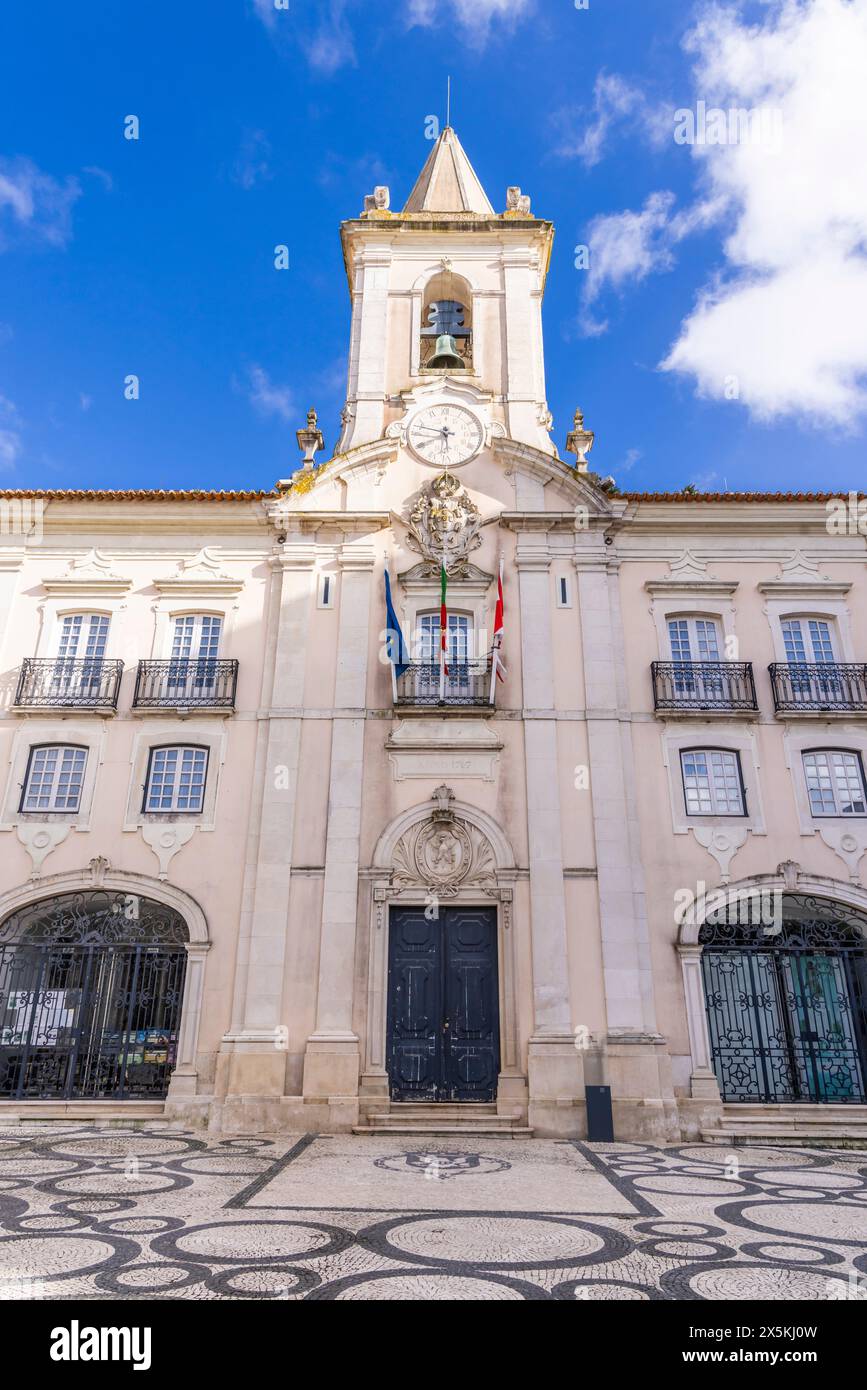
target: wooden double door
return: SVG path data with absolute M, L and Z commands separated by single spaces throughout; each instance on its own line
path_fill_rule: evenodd
M 436 917 L 425 917 L 425 908 L 392 908 L 390 918 L 387 1029 L 387 1061 L 391 1099 L 398 1101 L 488 1102 L 495 1099 L 500 1058 L 496 907 L 440 907 Z

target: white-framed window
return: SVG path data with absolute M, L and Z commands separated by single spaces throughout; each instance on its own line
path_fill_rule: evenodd
M 802 755 L 805 779 L 812 817 L 833 816 L 864 816 L 867 812 L 863 769 L 860 756 L 857 752 L 833 749 L 804 750 Z
M 63 615 L 59 628 L 57 656 L 59 660 L 67 659 L 71 660 L 86 659 L 103 660 L 105 655 L 110 623 L 110 615 L 97 613 L 76 613 Z
M 185 691 L 201 699 L 216 688 L 217 678 L 216 662 L 219 656 L 223 620 L 221 616 L 204 614 L 177 615 L 173 620 L 171 662 L 168 679 L 168 689 L 182 703 Z
M 556 607 L 563 609 L 567 609 L 572 607 L 571 591 L 568 576 L 557 576 L 555 580 L 556 603 Z
M 206 661 L 218 659 L 223 618 L 219 615 L 197 614 L 175 616 L 173 622 L 171 655 L 173 659 Z
M 781 623 L 786 659 L 789 664 L 810 663 L 833 663 L 838 659 L 836 653 L 836 638 L 832 622 L 828 619 L 805 617 L 791 617 L 782 619 Z
M 673 662 L 720 661 L 721 636 L 719 624 L 716 619 L 695 617 L 678 617 L 668 619 L 668 630 L 671 658 Z
M 451 666 L 465 666 L 472 655 L 471 644 L 473 625 L 470 615 L 449 612 L 448 617 L 447 652 L 447 663 Z M 424 612 L 418 615 L 418 634 L 419 660 L 425 663 L 439 663 L 441 646 L 440 611 Z
M 63 615 L 59 627 L 56 659 L 51 676 L 51 692 L 53 696 L 89 694 L 99 690 L 102 677 L 102 665 L 105 659 L 110 623 L 110 617 L 106 614 L 83 612 Z
M 144 813 L 164 813 L 197 814 L 203 811 L 209 749 L 197 746 L 169 745 L 151 748 L 145 784 L 143 808 Z
M 701 815 L 742 816 L 746 814 L 745 795 L 739 755 L 737 751 L 714 748 L 685 748 L 680 751 L 680 756 L 685 808 L 688 816 Z
M 80 805 L 87 759 L 87 749 L 74 745 L 38 745 L 31 748 L 24 780 L 20 811 L 37 813 L 78 812 Z

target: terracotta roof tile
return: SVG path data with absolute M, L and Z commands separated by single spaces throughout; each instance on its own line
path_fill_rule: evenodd
M 630 492 L 624 491 L 614 495 L 629 502 L 682 503 L 768 503 L 776 504 L 793 503 L 822 503 L 832 500 L 846 500 L 848 494 L 844 492 L 724 492 Z M 855 494 L 860 498 L 865 494 Z
M 162 501 L 255 501 L 278 495 L 274 492 L 256 491 L 174 490 L 148 489 L 116 490 L 41 489 L 2 489 L 0 493 L 0 498 L 8 498 L 58 500 L 104 500 L 108 501 L 129 500 Z

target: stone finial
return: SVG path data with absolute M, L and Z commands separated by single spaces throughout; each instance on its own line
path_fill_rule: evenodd
M 314 467 L 315 454 L 324 448 L 324 437 L 318 426 L 317 414 L 315 409 L 311 408 L 307 414 L 307 427 L 297 430 L 296 435 L 299 449 L 303 452 L 303 467 L 309 469 Z
M 366 195 L 364 201 L 364 213 L 379 212 L 387 212 L 390 207 L 390 189 L 386 186 L 376 186 L 372 194 Z
M 579 472 L 587 472 L 587 456 L 592 449 L 595 438 L 595 432 L 584 429 L 584 418 L 583 413 L 580 409 L 575 412 L 573 428 L 567 436 L 566 445 L 566 451 L 576 455 L 576 464 Z
M 510 186 L 507 190 L 507 203 L 506 212 L 524 216 L 531 216 L 531 201 L 529 196 L 522 194 L 520 187 L 516 186 Z

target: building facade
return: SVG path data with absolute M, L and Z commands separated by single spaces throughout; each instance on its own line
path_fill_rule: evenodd
M 867 1123 L 867 791 L 867 615 L 864 535 L 841 501 L 821 495 L 625 494 L 587 466 L 593 437 L 577 414 L 560 458 L 545 395 L 542 304 L 554 230 L 516 187 L 496 214 L 452 129 L 443 131 L 401 213 L 380 188 L 341 230 L 352 312 L 347 396 L 338 446 L 326 461 L 315 415 L 299 433 L 303 465 L 270 492 L 4 492 L 0 576 L 4 697 L 0 734 L 0 1113 L 160 1114 L 220 1130 L 448 1130 L 585 1136 L 588 1087 L 610 1087 L 616 1138 L 658 1141 L 747 1133 L 859 1135 Z

